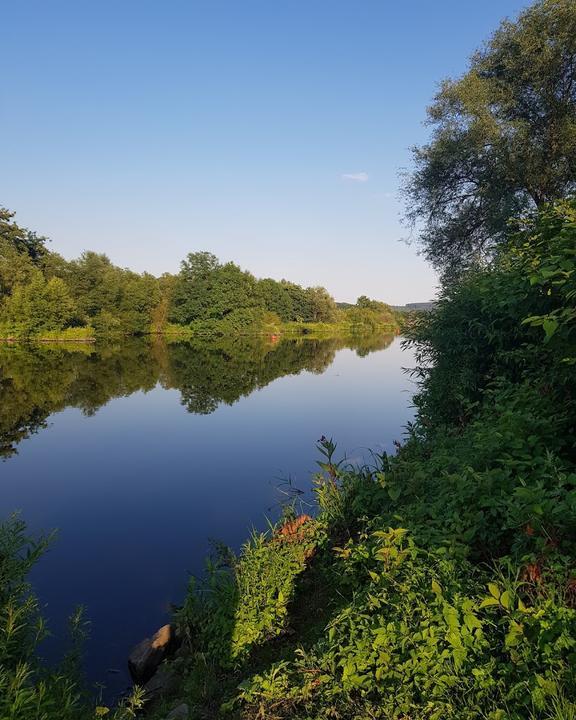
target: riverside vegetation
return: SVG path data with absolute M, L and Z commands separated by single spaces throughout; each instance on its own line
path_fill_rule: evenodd
M 435 311 L 420 316 L 407 331 L 407 341 L 417 348 L 422 385 L 416 399 L 418 417 L 396 457 L 375 457 L 373 467 L 351 467 L 338 458 L 332 440 L 320 439 L 320 471 L 316 478 L 317 512 L 253 535 L 237 558 L 222 548 L 211 561 L 204 582 L 194 583 L 174 619 L 185 641 L 179 655 L 169 664 L 180 684 L 167 703 L 152 709 L 152 717 L 163 717 L 176 700 L 186 700 L 196 718 L 414 718 L 569 719 L 576 714 L 576 481 L 574 423 L 576 345 L 573 336 L 576 313 L 576 202 L 564 201 L 548 207 L 509 236 L 491 267 L 470 272 L 444 291 Z M 138 694 L 116 710 L 87 705 L 73 668 L 74 652 L 62 671 L 46 670 L 33 653 L 43 627 L 24 576 L 43 546 L 25 539 L 23 526 L 15 519 L 4 526 L 1 534 L 2 612 L 0 696 L 1 716 L 16 720 L 134 715 L 144 699 Z
M 237 557 L 222 547 L 209 562 L 205 580 L 193 582 L 175 620 L 183 639 L 182 650 L 168 665 L 178 684 L 171 697 L 150 709 L 151 717 L 160 718 L 179 702 L 187 702 L 193 718 L 411 720 L 570 720 L 576 717 L 576 379 L 576 201 L 570 198 L 576 179 L 576 7 L 573 0 L 541 0 L 522 14 L 516 23 L 505 23 L 460 82 L 444 86 L 432 118 L 441 124 L 430 146 L 421 150 L 410 190 L 428 224 L 422 239 L 427 253 L 445 273 L 437 307 L 413 319 L 405 329 L 406 341 L 417 351 L 417 417 L 395 457 L 375 456 L 372 466 L 353 467 L 340 457 L 332 439 L 320 438 L 315 511 L 294 505 L 283 522 L 251 537 Z M 134 716 L 144 699 L 137 694 L 116 710 L 83 704 L 72 670 L 46 671 L 35 658 L 37 608 L 22 578 L 41 548 L 23 538 L 23 528 L 14 521 L 3 528 L 0 567 L 2 582 L 0 715 L 13 720 Z M 450 183 L 467 197 L 451 204 Z
M 0 207 L 0 339 L 83 342 L 129 335 L 163 334 L 190 337 L 194 335 L 211 336 L 264 333 L 340 335 L 365 333 L 377 330 L 395 331 L 398 327 L 396 314 L 385 304 L 362 296 L 355 305 L 340 309 L 324 287 L 305 288 L 285 280 L 259 279 L 230 262 L 223 264 L 212 254 L 205 252 L 190 253 L 182 263 L 179 275 L 164 274 L 159 279 L 147 273 L 140 274 L 114 266 L 105 255 L 85 251 L 79 259 L 69 262 L 56 253 L 48 251 L 45 239 L 17 225 L 13 213 Z

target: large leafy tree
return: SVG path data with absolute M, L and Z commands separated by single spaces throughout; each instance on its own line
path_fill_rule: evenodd
M 45 246 L 46 238 L 19 226 L 14 220 L 15 213 L 10 211 L 5 208 L 0 207 L 0 242 L 11 247 L 19 253 L 29 256 L 33 261 L 37 261 L 47 252 Z
M 10 294 L 16 285 L 27 283 L 34 275 L 40 260 L 47 256 L 47 252 L 44 246 L 45 239 L 26 229 L 19 226 L 14 220 L 15 213 L 9 211 L 4 208 L 0 207 L 0 297 Z
M 279 282 L 270 278 L 265 278 L 257 282 L 257 292 L 262 306 L 271 312 L 276 313 L 281 320 L 288 321 L 292 319 L 294 314 L 293 307 L 293 299 L 285 287 L 285 283 Z
M 256 290 L 256 281 L 250 273 L 243 271 L 233 263 L 221 264 L 213 254 L 206 252 L 190 253 L 181 264 L 181 269 L 173 291 L 170 319 L 179 323 L 187 324 L 196 320 L 220 320 L 239 308 L 252 308 L 257 305 Z
M 64 329 L 75 320 L 77 313 L 76 307 L 64 282 L 59 278 L 54 277 L 47 281 L 40 271 L 36 271 L 29 284 L 15 286 L 12 293 L 5 301 L 0 309 L 0 321 L 16 331 L 18 335 L 26 336 L 45 331 L 56 331 Z
M 162 299 L 158 281 L 155 277 L 147 273 L 141 275 L 126 270 L 122 272 L 122 290 L 117 312 L 122 322 L 123 331 L 139 334 L 144 334 L 150 331 L 154 311 Z
M 118 305 L 121 297 L 122 271 L 114 266 L 107 256 L 90 251 L 86 251 L 77 259 L 70 263 L 72 271 L 67 279 L 68 283 L 81 311 L 89 318 L 96 316 L 100 311 L 114 312 Z
M 505 21 L 484 47 L 473 56 L 467 73 L 458 80 L 445 80 L 428 111 L 428 121 L 433 129 L 430 143 L 414 149 L 414 171 L 406 176 L 407 220 L 418 230 L 425 255 L 445 276 L 485 261 L 505 236 L 508 219 L 541 206 L 546 202 L 567 196 L 576 190 L 576 0 L 540 0 L 520 15 L 516 22 Z
M 37 267 L 27 254 L 18 252 L 12 244 L 4 238 L 0 238 L 0 299 L 4 296 L 9 295 L 15 286 L 24 284 L 30 281 L 37 271 Z
M 336 320 L 337 308 L 334 300 L 324 288 L 320 287 L 313 287 L 305 289 L 305 294 L 308 305 L 308 313 L 304 320 L 314 322 L 332 322 Z

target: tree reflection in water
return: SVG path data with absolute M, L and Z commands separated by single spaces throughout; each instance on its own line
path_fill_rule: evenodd
M 42 345 L 0 345 L 0 457 L 5 459 L 16 453 L 18 444 L 24 439 L 44 428 L 50 415 L 68 407 L 78 408 L 86 415 L 92 415 L 113 398 L 128 396 L 137 391 L 149 391 L 159 383 L 163 388 L 179 390 L 182 403 L 190 413 L 211 414 L 222 404 L 231 404 L 285 375 L 297 374 L 304 370 L 321 374 L 331 365 L 337 351 L 345 347 L 353 349 L 361 356 L 389 347 L 394 335 L 378 335 L 341 339 L 312 339 L 304 338 L 276 341 L 267 337 L 242 337 L 167 343 L 163 338 L 125 339 L 118 343 L 99 345 L 50 346 Z

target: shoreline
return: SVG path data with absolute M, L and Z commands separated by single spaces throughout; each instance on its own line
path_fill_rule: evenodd
M 242 337 L 269 338 L 274 342 L 283 339 L 297 339 L 302 338 L 315 339 L 325 339 L 331 337 L 360 337 L 377 334 L 389 334 L 400 335 L 402 330 L 400 325 L 384 325 L 373 328 L 365 328 L 359 329 L 349 326 L 309 323 L 296 327 L 286 327 L 274 331 L 260 330 L 230 333 L 206 333 L 185 329 L 181 331 L 159 331 L 139 334 L 131 333 L 94 335 L 85 337 L 74 337 L 58 336 L 54 337 L 18 336 L 0 337 L 0 344 L 14 345 L 19 344 L 42 344 L 46 345 L 55 344 L 93 344 L 118 340 L 135 339 L 154 339 L 158 338 L 188 340 L 196 339 L 207 340 L 219 340 L 223 338 L 238 338 Z

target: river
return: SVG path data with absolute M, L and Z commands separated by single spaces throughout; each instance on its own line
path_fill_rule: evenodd
M 131 647 L 168 620 L 170 605 L 183 599 L 189 574 L 201 575 L 213 539 L 238 549 L 252 528 L 265 529 L 268 518 L 277 519 L 282 503 L 293 498 L 309 513 L 311 478 L 318 455 L 315 444 L 322 435 L 333 438 L 352 463 L 371 462 L 370 450 L 392 452 L 413 412 L 411 401 L 414 386 L 402 368 L 413 364 L 399 337 L 380 336 L 356 341 L 264 338 L 202 343 L 133 340 L 100 346 L 44 347 L 0 346 L 0 447 L 1 517 L 17 509 L 33 534 L 58 528 L 56 541 L 34 569 L 31 579 L 54 637 L 44 644 L 44 653 L 52 662 L 63 650 L 67 618 L 78 604 L 85 605 L 91 637 L 86 646 L 86 670 L 90 682 L 107 685 L 107 693 L 120 691 L 129 683 L 125 659 Z

